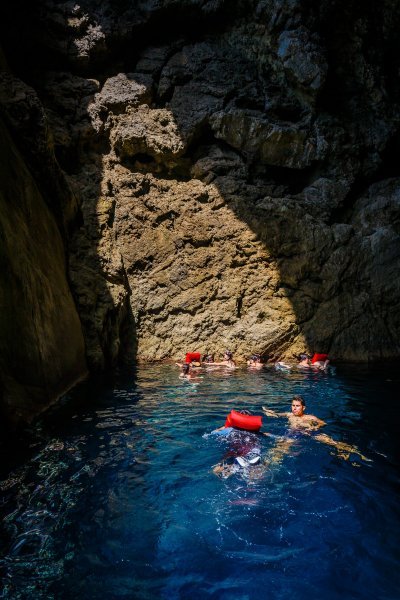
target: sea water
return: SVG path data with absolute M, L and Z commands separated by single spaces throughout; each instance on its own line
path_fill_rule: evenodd
M 392 600 L 400 598 L 399 539 L 399 458 L 397 442 L 398 375 L 339 368 L 336 372 L 278 373 L 271 369 L 226 371 L 222 369 L 205 371 L 197 379 L 181 380 L 175 366 L 151 366 L 117 374 L 112 381 L 81 384 L 57 407 L 36 423 L 29 448 L 17 456 L 4 456 L 0 486 L 1 550 L 0 556 L 1 598 L 24 599 L 212 599 L 225 600 L 379 599 Z M 246 409 L 261 415 L 263 405 L 277 412 L 288 412 L 293 394 L 301 394 L 307 402 L 307 411 L 326 421 L 323 433 L 358 448 L 369 461 L 352 452 L 347 458 L 312 435 L 290 433 L 286 418 L 263 417 L 263 430 L 273 436 L 255 436 L 263 466 L 237 470 L 227 479 L 214 475 L 213 466 L 232 457 L 236 449 L 227 438 L 209 433 L 223 424 L 230 409 Z M 271 462 L 278 443 L 290 438 L 288 449 Z

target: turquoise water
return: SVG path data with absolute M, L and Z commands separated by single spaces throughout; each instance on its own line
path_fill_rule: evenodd
M 3 462 L 13 461 L 11 472 L 3 467 L 0 504 L 1 527 L 0 550 L 1 598 L 64 599 L 156 599 L 210 598 L 227 600 L 367 599 L 393 600 L 400 598 L 399 551 L 399 456 L 397 442 L 398 381 L 385 375 L 338 370 L 335 374 L 277 373 L 267 369 L 253 373 L 243 369 L 227 373 L 215 370 L 196 381 L 180 381 L 176 367 L 141 367 L 134 373 L 121 373 L 111 381 L 84 384 L 75 389 L 58 409 L 52 411 L 36 425 L 31 444 L 19 457 L 6 456 Z M 289 410 L 291 395 L 299 393 L 306 399 L 308 411 L 327 421 L 326 434 L 358 447 L 373 462 L 366 462 L 353 453 L 344 461 L 332 447 L 319 442 L 312 436 L 298 435 L 280 461 L 269 463 L 280 437 L 288 434 L 286 419 L 264 418 L 263 429 L 279 437 L 255 437 L 266 467 L 240 470 L 225 480 L 214 475 L 211 467 L 239 450 L 237 444 L 208 433 L 222 424 L 231 408 L 246 408 L 260 414 L 262 404 L 277 411 Z

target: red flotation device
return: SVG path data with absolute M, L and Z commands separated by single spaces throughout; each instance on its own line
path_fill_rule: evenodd
M 201 362 L 201 353 L 197 352 L 188 352 L 190 353 L 186 353 L 185 363 L 197 362 Z
M 225 423 L 225 427 L 232 427 L 249 431 L 259 431 L 262 425 L 262 416 L 256 416 L 243 414 L 238 411 L 232 410 L 228 415 Z
M 313 364 L 318 361 L 326 361 L 328 358 L 328 354 L 316 353 L 315 353 L 312 358 L 311 363 Z

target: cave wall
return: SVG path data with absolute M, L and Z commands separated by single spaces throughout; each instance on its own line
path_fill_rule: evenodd
M 130 361 L 181 357 L 186 350 L 221 351 L 227 346 L 241 357 L 255 351 L 288 358 L 303 350 L 328 351 L 338 359 L 365 361 L 399 357 L 399 219 L 400 173 L 397 160 L 399 143 L 399 40 L 400 9 L 394 1 L 366 2 L 277 0 L 269 1 L 184 0 L 64 3 L 48 0 L 18 14 L 18 3 L 7 10 L 3 34 L 4 51 L 13 74 L 34 89 L 44 111 L 53 140 L 56 160 L 51 187 L 59 201 L 57 221 L 65 231 L 70 283 L 82 324 L 89 364 L 92 368 L 115 364 L 120 357 Z M 72 194 L 63 199 L 59 184 L 62 175 Z M 45 180 L 43 162 L 34 169 L 39 182 Z M 22 46 L 15 47 L 15 32 L 24 32 Z M 24 129 L 15 118 L 14 129 Z
M 0 121 L 0 165 L 2 183 L 0 195 L 0 332 L 0 371 L 2 427 L 5 419 L 15 422 L 28 421 L 36 414 L 48 406 L 70 387 L 86 374 L 86 365 L 83 336 L 79 319 L 66 276 L 66 261 L 62 238 L 55 219 L 45 202 L 34 180 L 4 123 Z

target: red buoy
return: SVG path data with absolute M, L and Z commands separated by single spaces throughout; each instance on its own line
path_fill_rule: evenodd
M 197 362 L 201 362 L 201 354 L 198 352 L 188 352 L 190 353 L 186 353 L 185 363 Z
M 327 360 L 328 358 L 328 354 L 316 353 L 312 356 L 311 363 L 313 364 L 318 361 L 322 361 L 323 362 Z
M 238 411 L 232 410 L 228 415 L 225 423 L 225 427 L 232 427 L 249 431 L 259 431 L 262 425 L 262 416 L 250 415 L 243 414 Z

